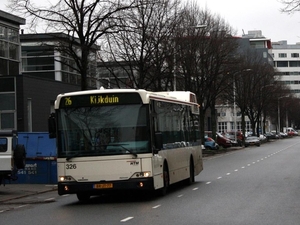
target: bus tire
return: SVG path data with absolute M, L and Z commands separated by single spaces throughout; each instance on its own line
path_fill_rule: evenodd
M 159 197 L 160 196 L 165 196 L 167 193 L 169 185 L 169 174 L 168 167 L 166 163 L 164 163 L 163 170 L 163 182 L 164 186 L 158 190 Z
M 193 158 L 191 156 L 190 160 L 189 169 L 189 177 L 186 181 L 188 182 L 185 182 L 189 185 L 190 185 L 195 182 L 195 179 L 194 166 Z
M 26 164 L 26 153 L 24 145 L 17 145 L 15 149 L 14 150 L 14 163 L 17 169 L 24 169 Z
M 82 202 L 86 202 L 90 199 L 90 195 L 86 193 L 78 193 L 76 194 L 78 199 L 78 200 Z

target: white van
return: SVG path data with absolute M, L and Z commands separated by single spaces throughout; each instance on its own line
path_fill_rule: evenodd
M 295 130 L 293 129 L 295 128 L 289 127 L 286 128 L 285 126 L 283 129 L 284 133 L 287 133 L 289 137 L 290 136 L 298 136 L 298 132 Z

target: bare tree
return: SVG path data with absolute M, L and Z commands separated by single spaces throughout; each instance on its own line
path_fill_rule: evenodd
M 194 33 L 189 33 L 187 37 L 182 38 L 183 42 L 181 47 L 182 51 L 181 68 L 182 66 L 182 76 L 185 82 L 181 82 L 185 85 L 184 90 L 193 90 L 197 95 L 200 106 L 200 129 L 202 137 L 204 136 L 205 115 L 210 109 L 211 117 L 212 134 L 216 135 L 216 110 L 215 108 L 216 102 L 226 86 L 228 78 L 226 75 L 229 67 L 234 64 L 235 60 L 234 55 L 238 46 L 238 44 L 233 36 L 233 30 L 223 19 L 218 16 L 212 14 L 208 11 L 197 10 L 194 4 L 188 4 L 185 13 L 186 22 L 185 26 L 190 28 L 198 24 L 204 24 L 207 26 L 199 31 L 194 29 Z
M 176 20 L 176 12 L 179 6 L 179 1 L 175 0 L 138 0 L 139 7 L 126 11 L 126 20 L 120 21 L 122 27 L 127 28 L 117 33 L 106 35 L 106 48 L 102 49 L 102 55 L 101 59 L 103 63 L 114 61 L 117 66 L 121 67 L 127 76 L 126 80 L 122 79 L 116 74 L 112 73 L 115 79 L 121 83 L 121 84 L 129 80 L 132 88 L 142 88 L 150 90 L 166 90 L 170 85 L 169 67 L 170 55 L 173 50 L 172 45 L 173 31 L 177 25 Z
M 10 0 L 10 8 L 21 13 L 27 20 L 27 24 L 29 24 L 31 29 L 42 29 L 42 30 L 67 34 L 69 37 L 67 48 L 62 48 L 68 56 L 72 57 L 76 64 L 75 68 L 81 76 L 81 90 L 87 90 L 87 81 L 90 58 L 90 53 L 97 43 L 99 39 L 108 33 L 115 33 L 119 27 L 119 22 L 123 19 L 120 15 L 119 11 L 124 11 L 134 7 L 134 0 L 120 0 L 116 1 L 104 0 L 58 0 L 55 5 L 50 3 L 45 6 L 33 4 L 31 0 Z M 37 27 L 42 24 L 44 27 Z M 65 37 L 62 41 L 66 41 Z
M 291 14 L 297 11 L 300 11 L 300 1 L 298 0 L 282 0 L 280 1 L 283 5 L 283 8 L 281 8 L 281 11 L 286 13 Z

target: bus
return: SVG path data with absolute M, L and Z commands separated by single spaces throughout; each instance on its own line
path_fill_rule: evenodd
M 154 92 L 138 89 L 101 89 L 58 94 L 54 106 L 55 112 L 50 115 L 48 121 L 50 138 L 56 138 L 57 150 L 58 195 L 76 194 L 79 201 L 86 201 L 92 196 L 99 195 L 115 191 L 135 191 L 140 190 L 156 192 L 165 195 L 170 184 L 185 180 L 189 184 L 194 182 L 196 177 L 203 169 L 201 140 L 198 132 L 193 125 L 199 120 L 199 107 L 194 93 L 181 91 L 167 92 Z

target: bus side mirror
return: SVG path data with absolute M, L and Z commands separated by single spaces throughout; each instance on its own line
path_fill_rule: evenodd
M 160 132 L 156 132 L 155 135 L 155 147 L 157 151 L 161 150 L 163 148 L 163 144 L 162 133 Z
M 49 137 L 50 139 L 55 138 L 56 138 L 56 124 L 55 113 L 51 113 L 48 119 L 48 125 Z

